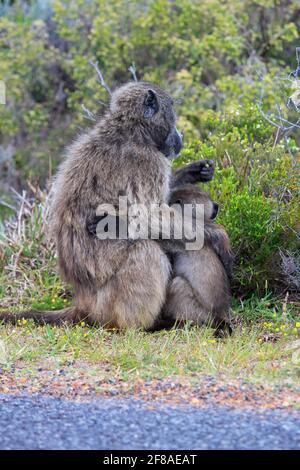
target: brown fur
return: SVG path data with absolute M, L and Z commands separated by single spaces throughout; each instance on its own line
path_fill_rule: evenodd
M 74 307 L 54 312 L 22 312 L 17 315 L 1 313 L 0 320 L 13 321 L 21 317 L 33 317 L 36 321 L 56 323 L 66 320 L 75 321 L 82 319 L 94 323 L 121 328 L 128 327 L 152 328 L 165 301 L 170 275 L 171 265 L 161 243 L 151 240 L 100 240 L 89 233 L 86 226 L 88 219 L 94 217 L 98 205 L 106 203 L 117 205 L 119 195 L 127 195 L 129 203 L 143 203 L 148 207 L 152 203 L 168 203 L 171 173 L 169 160 L 164 156 L 167 141 L 175 128 L 175 117 L 170 96 L 155 85 L 143 82 L 131 82 L 117 89 L 113 94 L 108 112 L 91 130 L 80 137 L 69 147 L 55 179 L 52 190 L 49 225 L 50 233 L 56 244 L 60 272 L 63 279 L 75 287 L 75 302 Z M 155 94 L 160 109 L 149 117 L 145 115 L 145 97 L 149 97 L 149 88 Z M 193 165 L 193 181 L 203 165 L 203 161 L 200 166 Z M 177 174 L 176 183 L 188 176 L 186 171 Z M 166 204 L 165 211 L 173 212 Z
M 170 272 L 170 265 L 167 257 L 157 243 L 151 240 L 138 240 L 133 244 L 125 240 L 100 240 L 90 237 L 86 230 L 86 218 L 94 212 L 100 203 L 118 204 L 118 194 L 126 194 L 130 203 L 143 203 L 148 206 L 153 202 L 161 203 L 167 200 L 169 188 L 170 165 L 167 159 L 157 148 L 158 143 L 164 141 L 168 134 L 170 126 L 176 125 L 170 97 L 156 86 L 145 83 L 130 83 L 115 90 L 111 100 L 110 111 L 90 132 L 82 137 L 69 148 L 66 159 L 59 171 L 53 189 L 53 198 L 51 214 L 51 229 L 57 245 L 60 269 L 63 278 L 74 285 L 76 290 L 76 307 L 79 314 L 98 324 L 119 327 L 150 327 L 163 305 Z M 143 119 L 143 100 L 150 86 L 158 96 L 160 111 L 151 119 Z
M 100 203 L 118 204 L 118 194 L 127 195 L 129 203 L 142 203 L 149 207 L 152 202 L 160 204 L 168 201 L 171 171 L 169 161 L 160 150 L 175 124 L 175 117 L 170 96 L 153 84 L 141 82 L 123 85 L 113 93 L 109 110 L 104 118 L 96 124 L 94 128 L 76 140 L 68 149 L 65 160 L 60 167 L 52 189 L 49 228 L 57 248 L 60 272 L 64 280 L 75 287 L 75 307 L 58 312 L 28 312 L 12 315 L 0 314 L 1 319 L 10 321 L 19 317 L 33 317 L 37 320 L 51 322 L 84 318 L 102 325 L 122 327 L 151 327 L 159 313 L 164 302 L 171 269 L 168 257 L 157 242 L 150 240 L 136 240 L 133 244 L 127 240 L 100 240 L 90 235 L 86 228 L 86 219 L 94 214 Z M 144 101 L 150 87 L 155 92 L 160 109 L 149 119 L 144 118 Z
M 227 273 L 221 260 L 210 243 L 206 242 L 201 250 L 193 251 L 186 251 L 180 250 L 173 254 L 174 260 L 173 278 L 170 285 L 164 310 L 164 316 L 180 322 L 189 320 L 199 324 L 210 324 L 221 327 L 225 324 L 229 325 L 230 321 L 229 315 L 231 300 L 230 284 L 229 279 L 231 273 Z M 187 185 L 173 191 L 170 202 L 171 204 L 179 201 L 183 204 L 188 203 L 204 204 L 204 217 L 205 225 L 209 224 L 211 230 L 217 231 L 219 240 L 223 240 L 223 249 L 227 254 L 227 258 L 233 260 L 228 236 L 224 228 L 211 222 L 211 217 L 213 210 L 213 203 L 208 195 L 195 186 Z

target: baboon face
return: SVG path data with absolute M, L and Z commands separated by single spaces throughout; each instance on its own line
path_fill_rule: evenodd
M 146 82 L 131 82 L 115 90 L 111 98 L 110 110 L 113 115 L 117 117 L 127 131 L 132 132 L 137 128 L 139 128 L 146 140 L 151 142 L 160 151 L 168 158 L 176 157 L 180 152 L 182 145 L 182 136 L 176 127 L 176 116 L 173 107 L 173 101 L 171 97 L 157 85 Z
M 181 187 L 174 191 L 171 196 L 170 205 L 175 204 L 180 204 L 181 208 L 185 204 L 204 204 L 204 219 L 207 221 L 215 219 L 218 213 L 219 205 L 211 199 L 209 195 L 205 192 L 201 191 L 198 187 L 191 185 L 186 185 Z

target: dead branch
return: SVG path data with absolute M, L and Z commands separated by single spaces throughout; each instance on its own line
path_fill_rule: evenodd
M 274 144 L 274 147 L 281 137 L 283 137 L 289 153 L 292 157 L 288 144 L 288 140 L 287 137 L 290 132 L 296 129 L 300 129 L 300 117 L 296 117 L 294 122 L 288 119 L 288 112 L 291 111 L 291 107 L 293 107 L 293 111 L 299 114 L 300 112 L 299 100 L 300 94 L 300 81 L 298 77 L 300 73 L 300 47 L 296 47 L 297 68 L 286 77 L 281 77 L 280 80 L 286 80 L 292 83 L 293 87 L 296 91 L 290 96 L 285 104 L 285 113 L 279 103 L 276 103 L 277 112 L 270 114 L 265 113 L 263 110 L 263 103 L 264 91 L 261 89 L 261 95 L 258 107 L 260 113 L 263 118 L 273 126 L 277 128 L 277 132 Z M 286 117 L 284 117 L 284 113 Z
M 106 83 L 104 79 L 101 71 L 98 65 L 98 61 L 94 62 L 93 61 L 89 61 L 89 63 L 96 71 L 98 77 L 98 81 L 103 88 L 107 91 L 110 96 L 112 95 L 111 91 L 109 87 Z
M 87 119 L 95 122 L 96 121 L 96 117 L 95 117 L 94 113 L 87 108 L 86 107 L 83 103 L 81 106 L 84 112 L 84 117 Z
M 136 68 L 134 62 L 128 69 L 132 75 L 134 81 L 137 82 L 138 80 L 136 74 Z
M 9 204 L 5 201 L 1 199 L 0 200 L 0 205 L 9 209 L 15 212 L 17 212 L 17 208 Z

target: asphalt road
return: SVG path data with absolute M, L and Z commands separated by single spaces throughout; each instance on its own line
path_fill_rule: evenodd
M 152 449 L 156 450 L 205 449 L 300 449 L 300 413 L 277 410 L 260 410 L 230 409 L 222 407 L 181 407 L 159 406 L 131 399 L 118 400 L 110 399 L 100 399 L 87 403 L 76 403 L 56 398 L 0 395 L 0 449 L 104 449 L 108 450 L 123 449 Z

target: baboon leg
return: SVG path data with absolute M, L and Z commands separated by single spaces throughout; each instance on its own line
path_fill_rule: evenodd
M 194 292 L 191 286 L 187 280 L 180 276 L 176 276 L 171 282 L 167 291 L 166 303 L 163 309 L 163 316 L 169 319 L 172 319 L 179 322 L 184 321 L 192 321 L 200 325 L 205 323 L 210 324 L 212 317 L 211 312 L 205 310 L 196 297 Z
M 148 329 L 152 327 L 160 313 L 162 307 L 165 301 L 167 286 L 171 270 L 168 258 L 155 241 L 147 240 L 137 242 L 130 247 L 128 251 L 128 257 L 115 275 L 102 287 L 98 291 L 96 300 L 95 311 L 93 317 L 94 321 L 103 325 L 112 326 L 119 328 L 133 327 L 138 328 Z
M 168 288 L 165 306 L 163 308 L 163 315 L 162 319 L 165 323 L 173 321 L 177 322 L 192 321 L 196 324 L 201 325 L 205 324 L 216 328 L 215 336 L 223 336 L 227 334 L 231 334 L 233 330 L 230 321 L 229 313 L 225 308 L 225 312 L 221 312 L 217 313 L 209 309 L 207 305 L 201 303 L 201 299 L 197 295 L 188 281 L 184 278 L 180 276 L 176 276 L 171 282 Z M 162 328 L 164 327 L 162 322 Z

